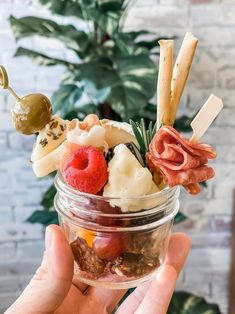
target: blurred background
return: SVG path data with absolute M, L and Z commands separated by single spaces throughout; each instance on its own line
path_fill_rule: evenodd
M 186 232 L 192 237 L 192 251 L 178 283 L 177 290 L 186 291 L 204 297 L 208 301 L 219 305 L 221 313 L 228 313 L 228 305 L 230 257 L 232 208 L 232 195 L 235 184 L 235 138 L 234 134 L 235 120 L 235 0 L 131 0 L 121 19 L 122 31 L 129 32 L 128 38 L 122 39 L 118 48 L 122 52 L 128 47 L 128 64 L 133 63 L 157 68 L 158 52 L 156 45 L 156 38 L 175 37 L 175 53 L 176 55 L 186 31 L 192 31 L 199 39 L 199 44 L 181 104 L 179 117 L 185 116 L 180 122 L 182 130 L 187 130 L 190 119 L 200 108 L 212 92 L 223 99 L 225 108 L 205 137 L 205 141 L 215 146 L 218 152 L 218 157 L 214 164 L 216 176 L 203 190 L 200 196 L 193 197 L 183 194 L 181 205 L 182 217 L 174 229 Z M 75 91 L 60 85 L 62 80 L 81 80 L 72 66 L 79 58 L 84 62 L 89 62 L 97 52 L 97 47 L 87 47 L 76 53 L 76 41 L 86 42 L 85 34 L 90 32 L 91 23 L 72 16 L 75 12 L 71 6 L 74 1 L 32 0 L 3 0 L 0 7 L 0 63 L 7 68 L 11 84 L 21 96 L 34 92 L 41 92 L 50 97 L 60 86 L 60 90 L 53 98 L 58 110 L 64 115 L 71 114 L 61 107 L 61 101 L 73 111 L 73 101 L 81 105 L 87 102 L 87 97 L 92 99 L 92 104 L 74 113 L 81 115 L 92 110 L 126 119 L 131 116 L 131 103 L 128 116 L 124 116 L 118 106 L 119 97 L 109 94 L 109 101 L 115 106 L 107 110 L 106 99 L 110 90 L 106 87 L 96 85 L 95 75 L 98 80 L 103 76 L 98 67 L 85 77 L 81 86 Z M 39 264 L 44 247 L 43 239 L 44 227 L 40 224 L 25 223 L 26 219 L 36 211 L 50 208 L 53 191 L 44 194 L 51 185 L 51 179 L 36 180 L 29 163 L 34 137 L 17 134 L 13 128 L 10 117 L 10 110 L 15 100 L 7 93 L 1 90 L 0 95 L 0 313 L 13 302 L 20 293 Z M 72 40 L 68 40 L 69 33 L 53 24 L 48 26 L 35 20 L 19 20 L 25 16 L 32 16 L 50 19 L 63 26 L 70 24 L 82 31 L 81 36 L 74 36 L 70 33 Z M 108 28 L 108 35 L 97 33 L 108 46 L 112 29 L 109 21 L 105 20 L 101 22 Z M 137 35 L 133 33 L 143 29 L 152 33 L 142 33 L 142 44 L 131 45 Z M 142 107 L 146 119 L 155 119 L 154 108 L 150 104 L 147 109 Z M 141 59 L 138 54 L 141 49 L 151 57 L 154 63 Z M 148 98 L 155 104 L 154 91 L 149 90 L 143 99 Z M 61 96 L 62 91 L 72 96 L 69 101 Z M 84 97 L 80 91 L 85 89 L 89 91 Z M 44 225 L 56 218 L 54 216 L 48 218 Z M 42 216 L 34 216 L 31 220 L 38 221 Z M 108 48 L 100 54 L 110 54 Z M 88 8 L 93 1 L 86 1 Z M 153 78 L 152 85 L 157 86 Z M 120 45 L 125 41 L 126 47 Z M 32 50 L 39 52 L 35 54 Z M 49 55 L 49 59 L 44 56 Z

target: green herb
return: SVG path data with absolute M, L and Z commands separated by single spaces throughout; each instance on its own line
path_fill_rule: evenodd
M 136 143 L 131 142 L 127 144 L 126 144 L 129 149 L 130 149 L 137 159 L 142 166 L 145 167 L 145 161 L 142 156 L 138 148 L 135 144 Z
M 135 146 L 139 151 L 139 155 L 141 156 L 144 163 L 146 166 L 145 155 L 149 150 L 149 146 L 153 138 L 156 133 L 156 122 L 153 126 L 153 122 L 151 121 L 148 126 L 148 128 L 146 128 L 146 125 L 144 119 L 140 119 L 140 123 L 130 120 L 130 123 L 132 127 L 133 132 L 139 145 L 139 148 Z

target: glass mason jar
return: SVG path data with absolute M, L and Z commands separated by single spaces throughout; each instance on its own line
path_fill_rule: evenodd
M 134 287 L 143 282 L 150 279 L 156 275 L 157 270 L 164 260 L 168 244 L 169 237 L 174 218 L 178 211 L 179 207 L 179 186 L 172 189 L 168 188 L 156 193 L 142 197 L 128 198 L 110 198 L 97 195 L 93 195 L 80 192 L 67 185 L 64 181 L 59 171 L 54 181 L 57 189 L 57 193 L 55 197 L 55 209 L 57 210 L 60 224 L 64 230 L 73 252 L 75 262 L 74 271 L 75 277 L 88 285 L 97 286 L 113 289 L 121 289 Z

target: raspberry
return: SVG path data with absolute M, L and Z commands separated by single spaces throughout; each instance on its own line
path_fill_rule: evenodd
M 106 182 L 108 178 L 107 164 L 103 155 L 95 148 L 91 146 L 81 147 L 72 154 L 67 160 L 64 167 L 63 175 L 65 180 L 69 185 L 82 192 L 96 194 L 102 189 Z

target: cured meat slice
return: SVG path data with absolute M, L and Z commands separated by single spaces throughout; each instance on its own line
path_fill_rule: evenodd
M 186 152 L 194 156 L 207 158 L 209 159 L 213 159 L 217 156 L 214 148 L 209 145 L 201 143 L 192 143 L 187 139 L 185 138 L 178 132 L 172 127 L 168 126 L 163 126 L 155 136 L 150 144 L 150 148 L 152 152 L 157 158 L 161 158 L 163 153 L 163 158 L 171 160 L 171 156 L 172 150 L 170 150 L 170 154 L 167 156 L 167 150 L 168 146 L 176 148 L 177 146 L 182 148 Z
M 211 167 L 207 166 L 208 159 L 213 159 L 217 156 L 215 150 L 211 146 L 201 143 L 192 143 L 177 132 L 173 127 L 165 126 L 160 129 L 153 139 L 150 145 L 150 151 L 146 156 L 147 161 L 150 168 L 153 171 L 161 174 L 165 182 L 171 187 L 178 185 L 183 185 L 189 193 L 194 194 L 199 193 L 200 189 L 197 183 L 208 180 L 214 176 L 214 171 Z
M 194 183 L 194 184 L 185 185 L 184 187 L 190 194 L 195 195 L 199 193 L 200 193 L 201 189 L 199 184 L 198 183 Z

